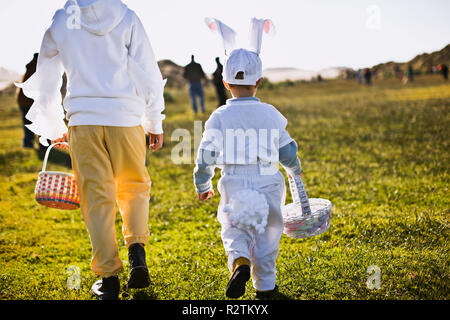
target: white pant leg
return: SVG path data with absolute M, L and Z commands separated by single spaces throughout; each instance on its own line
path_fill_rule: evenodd
M 276 262 L 279 250 L 279 243 L 284 227 L 281 208 L 285 201 L 285 182 L 283 177 L 280 172 L 279 175 L 267 177 L 261 176 L 254 189 L 265 195 L 269 205 L 269 214 L 268 223 L 264 233 L 255 235 L 255 243 L 251 255 L 252 266 L 251 270 L 253 285 L 256 290 L 263 291 L 274 290 L 276 283 Z
M 251 177 L 241 176 L 223 176 L 218 186 L 221 197 L 218 213 L 218 219 L 222 226 L 222 230 L 221 234 L 224 247 L 228 257 L 228 266 L 231 273 L 234 260 L 240 257 L 246 257 L 251 263 L 253 284 L 256 289 L 262 291 L 270 290 L 274 289 L 276 278 L 276 260 L 278 255 L 279 243 L 283 229 L 283 221 L 281 211 L 281 205 L 284 205 L 285 197 L 285 182 L 281 173 L 269 176 L 255 176 Z M 249 188 L 262 193 L 266 196 L 269 206 L 269 215 L 268 224 L 264 233 L 258 235 L 232 226 L 228 218 L 227 214 L 222 211 L 234 193 Z
M 233 270 L 233 263 L 238 257 L 243 257 L 251 261 L 251 250 L 254 240 L 254 235 L 249 232 L 232 226 L 227 214 L 223 211 L 224 207 L 228 204 L 232 195 L 236 192 L 248 188 L 248 182 L 246 179 L 235 176 L 224 176 L 219 180 L 218 189 L 221 196 L 218 211 L 218 219 L 222 227 L 221 236 L 224 248 L 228 258 L 228 267 L 231 273 Z

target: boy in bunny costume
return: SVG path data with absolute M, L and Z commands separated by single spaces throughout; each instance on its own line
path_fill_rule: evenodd
M 68 141 L 79 192 L 81 209 L 90 237 L 92 248 L 91 270 L 102 278 L 92 286 L 91 292 L 101 300 L 117 299 L 120 289 L 119 274 L 124 266 L 119 256 L 115 224 L 117 202 L 123 221 L 122 231 L 128 251 L 130 273 L 127 285 L 130 289 L 147 287 L 150 283 L 144 248 L 149 239 L 148 219 L 151 181 L 146 166 L 146 133 L 150 135 L 150 147 L 154 152 L 162 147 L 163 139 L 162 123 L 164 106 L 163 91 L 165 83 L 160 72 L 152 47 L 142 23 L 135 12 L 131 10 L 120 0 L 68 0 L 64 8 L 56 11 L 51 25 L 45 33 L 40 50 L 37 72 L 26 82 L 19 85 L 27 96 L 35 101 L 26 117 L 31 121 L 30 130 L 41 136 L 40 140 L 45 146 L 48 138 L 54 142 Z M 69 129 L 65 124 L 60 91 L 62 75 L 66 72 L 68 80 L 67 94 L 64 103 Z
M 230 298 L 240 298 L 245 292 L 246 282 L 252 277 L 257 299 L 269 298 L 276 290 L 276 264 L 283 227 L 281 207 L 285 201 L 285 179 L 278 169 L 279 162 L 292 174 L 300 175 L 302 171 L 297 154 L 297 146 L 286 130 L 287 120 L 275 107 L 261 102 L 255 95 L 258 87 L 262 81 L 262 63 L 259 57 L 263 32 L 270 33 L 274 28 L 271 21 L 253 18 L 252 22 L 251 37 L 251 50 L 235 49 L 235 31 L 217 19 L 207 19 L 206 22 L 210 29 L 218 31 L 223 40 L 227 57 L 223 75 L 225 87 L 231 92 L 233 98 L 212 113 L 205 126 L 205 130 L 198 152 L 194 174 L 195 187 L 201 201 L 205 201 L 214 195 L 211 180 L 216 166 L 221 167 L 222 176 L 218 184 L 218 189 L 221 195 L 218 211 L 218 219 L 222 227 L 221 236 L 228 259 L 228 266 L 231 276 L 226 287 L 226 296 Z

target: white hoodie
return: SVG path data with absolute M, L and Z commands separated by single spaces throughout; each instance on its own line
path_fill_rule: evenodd
M 53 140 L 61 137 L 67 130 L 65 124 L 60 92 L 63 72 L 67 73 L 68 83 L 64 106 L 67 112 L 66 117 L 70 126 L 90 125 L 128 127 L 142 125 L 147 133 L 159 134 L 163 132 L 162 127 L 164 104 L 163 92 L 165 84 L 160 71 L 152 48 L 143 26 L 137 15 L 119 0 L 69 0 L 64 8 L 55 13 L 52 24 L 45 34 L 40 51 L 37 71 L 26 83 L 16 85 L 21 87 L 26 95 L 35 101 L 26 117 L 33 123 L 29 127 L 32 131 L 41 136 L 40 142 L 45 145 L 47 139 Z

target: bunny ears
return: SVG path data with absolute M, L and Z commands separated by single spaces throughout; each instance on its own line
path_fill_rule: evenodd
M 233 51 L 236 47 L 236 32 L 231 28 L 217 19 L 211 18 L 207 18 L 206 17 L 205 22 L 209 28 L 213 31 L 217 31 L 220 35 L 223 41 L 225 52 L 226 56 L 227 55 Z
M 273 36 L 275 33 L 275 27 L 273 23 L 270 19 L 260 19 L 254 18 L 251 20 L 250 41 L 250 50 L 254 52 L 258 55 L 261 53 L 262 41 L 263 33 Z M 228 55 L 235 49 L 237 49 L 236 42 L 236 32 L 230 27 L 225 24 L 219 20 L 214 18 L 206 18 L 205 22 L 209 28 L 213 31 L 217 31 L 222 38 L 226 55 Z
M 271 36 L 275 36 L 275 27 L 273 23 L 270 19 L 261 19 L 253 18 L 251 22 L 252 28 L 251 26 L 250 39 L 250 50 L 258 54 L 259 55 L 261 51 L 262 43 L 263 32 Z

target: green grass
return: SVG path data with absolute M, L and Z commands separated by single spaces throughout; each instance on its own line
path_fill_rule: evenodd
M 280 298 L 303 299 L 450 299 L 449 218 L 449 169 L 450 85 L 437 77 L 418 77 L 414 83 L 404 85 L 395 80 L 376 81 L 372 87 L 360 86 L 350 81 L 333 81 L 298 84 L 292 87 L 260 90 L 259 95 L 262 100 L 275 105 L 289 120 L 289 131 L 299 144 L 302 164 L 305 171 L 305 183 L 310 196 L 330 199 L 334 205 L 331 226 L 323 235 L 303 240 L 282 237 L 277 267 Z M 91 299 L 89 288 L 96 279 L 90 270 L 90 242 L 80 211 L 66 212 L 41 207 L 34 201 L 33 191 L 42 162 L 38 152 L 21 149 L 22 129 L 20 115 L 12 97 L 0 95 L 0 299 Z M 129 293 L 132 299 L 225 299 L 224 290 L 229 275 L 220 236 L 220 226 L 216 219 L 218 196 L 204 204 L 197 201 L 192 180 L 193 165 L 174 165 L 171 161 L 171 150 L 178 143 L 170 139 L 173 129 L 184 128 L 193 132 L 194 116 L 190 110 L 187 93 L 183 91 L 169 91 L 174 101 L 167 105 L 166 136 L 165 150 L 149 155 L 149 170 L 153 181 L 149 224 L 151 239 L 147 246 L 147 257 L 152 283 L 150 288 Z M 381 271 L 381 288 L 372 290 L 367 287 L 367 267 L 377 265 Z M 69 290 L 67 284 L 69 266 L 78 266 L 81 271 L 81 290 Z M 123 283 L 127 277 L 127 251 L 120 233 L 122 220 L 117 214 L 117 232 L 121 257 L 126 265 L 121 277 Z M 57 163 L 50 164 L 53 170 L 64 170 L 64 155 L 60 154 Z M 207 88 L 209 111 L 213 110 L 215 100 L 212 88 Z M 249 282 L 245 299 L 254 299 L 254 290 Z M 207 116 L 198 116 L 197 120 L 206 120 Z

